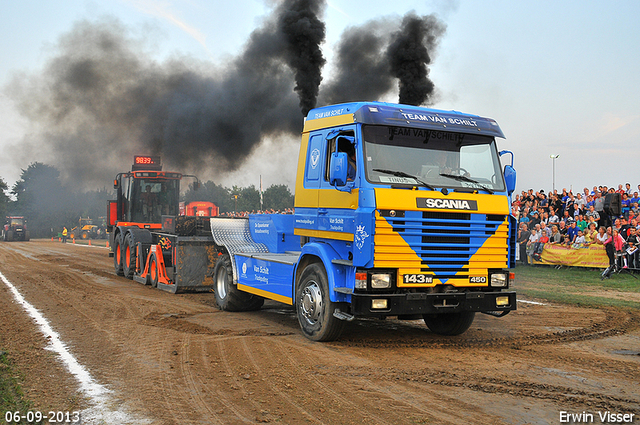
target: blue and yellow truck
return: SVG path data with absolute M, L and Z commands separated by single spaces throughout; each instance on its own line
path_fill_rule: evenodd
M 512 152 L 498 150 L 496 139 L 505 137 L 495 120 L 464 113 L 377 102 L 359 102 L 322 107 L 310 111 L 305 120 L 300 149 L 295 190 L 295 214 L 252 215 L 245 219 L 210 218 L 211 234 L 218 254 L 213 271 L 213 285 L 217 304 L 223 311 L 257 310 L 267 298 L 294 306 L 303 334 L 311 340 L 328 341 L 338 338 L 346 321 L 364 317 L 412 319 L 422 317 L 430 330 L 441 335 L 458 335 L 468 330 L 477 311 L 500 317 L 516 309 L 516 293 L 510 289 L 515 258 L 515 220 L 510 214 L 510 196 L 516 187 Z M 500 157 L 511 153 L 511 163 L 502 167 Z

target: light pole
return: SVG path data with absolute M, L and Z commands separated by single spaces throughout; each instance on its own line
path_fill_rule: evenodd
M 239 195 L 238 194 L 234 194 L 233 196 L 235 200 L 234 212 L 234 216 L 238 215 L 237 214 L 237 200 Z
M 553 185 L 552 189 L 552 193 L 556 192 L 555 191 L 555 162 L 556 160 L 559 156 L 559 154 L 555 154 L 550 155 L 550 157 L 552 160 L 552 185 Z

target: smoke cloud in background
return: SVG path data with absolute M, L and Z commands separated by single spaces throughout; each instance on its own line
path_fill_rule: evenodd
M 412 13 L 405 16 L 398 31 L 398 18 L 390 18 L 346 30 L 339 44 L 334 73 L 331 80 L 321 85 L 325 59 L 320 48 L 325 39 L 325 25 L 320 19 L 325 6 L 324 1 L 286 0 L 278 5 L 260 28 L 251 34 L 242 52 L 226 64 L 211 64 L 188 58 L 177 58 L 159 63 L 145 50 L 146 40 L 135 39 L 119 21 L 111 19 L 78 22 L 70 32 L 61 37 L 55 54 L 40 75 L 17 75 L 5 90 L 32 124 L 33 132 L 24 139 L 25 150 L 37 149 L 48 163 L 58 168 L 64 181 L 85 190 L 102 187 L 117 173 L 129 169 L 134 154 L 161 154 L 166 167 L 186 172 L 218 175 L 238 169 L 264 140 L 296 140 L 302 129 L 303 117 L 319 100 L 321 104 L 363 100 L 377 100 L 399 86 L 408 103 L 421 104 L 428 102 L 434 90 L 426 69 L 444 27 L 434 16 L 419 17 Z M 412 71 L 404 72 L 403 66 L 410 66 Z

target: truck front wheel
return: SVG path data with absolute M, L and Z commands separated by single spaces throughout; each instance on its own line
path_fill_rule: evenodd
M 317 263 L 313 263 L 305 268 L 296 289 L 296 307 L 297 317 L 304 335 L 308 338 L 315 341 L 333 341 L 339 337 L 344 327 L 344 322 L 333 316 L 336 307 L 335 303 L 330 301 L 327 275 L 323 267 Z
M 428 328 L 433 332 L 440 335 L 453 336 L 462 334 L 470 327 L 473 322 L 475 316 L 475 312 L 463 311 L 465 312 L 440 314 L 426 314 L 422 316 Z
M 241 291 L 233 283 L 233 273 L 231 259 L 227 253 L 218 258 L 214 270 L 215 296 L 216 302 L 219 308 L 224 311 L 251 311 L 260 309 L 264 303 L 264 298 Z

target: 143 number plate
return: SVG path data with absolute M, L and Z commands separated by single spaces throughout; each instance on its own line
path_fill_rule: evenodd
M 404 274 L 403 277 L 403 283 L 407 284 L 408 283 L 433 283 L 433 277 L 432 275 L 420 274 Z

